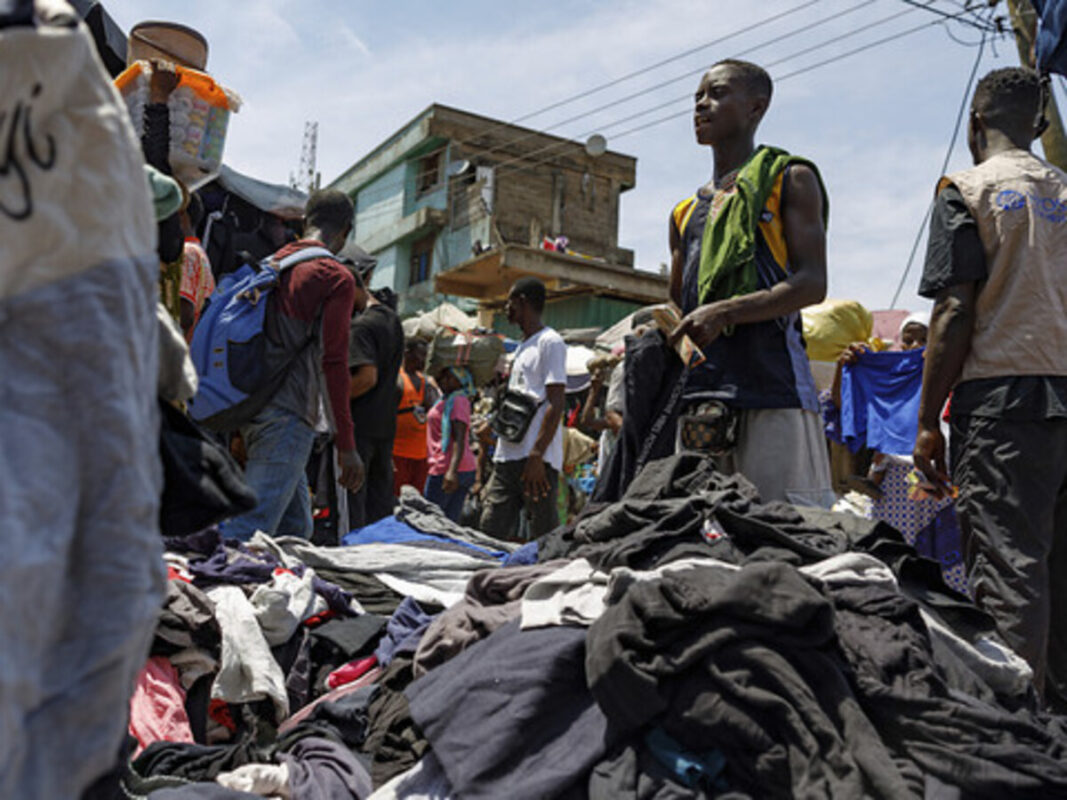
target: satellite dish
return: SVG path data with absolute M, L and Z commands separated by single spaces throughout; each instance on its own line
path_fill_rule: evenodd
M 468 171 L 471 167 L 470 161 L 466 160 L 457 160 L 449 163 L 447 167 L 447 173 L 449 177 L 457 177 Z
M 604 154 L 607 149 L 607 142 L 604 136 L 597 134 L 593 134 L 588 139 L 585 145 L 585 150 L 588 155 L 595 158 Z

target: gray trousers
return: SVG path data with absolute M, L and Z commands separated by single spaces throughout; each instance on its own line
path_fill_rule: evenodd
M 782 501 L 800 505 L 831 508 L 836 500 L 832 486 L 828 450 L 821 420 L 816 413 L 798 408 L 782 409 L 741 409 L 736 448 L 728 454 L 715 459 L 717 469 L 726 474 L 741 473 L 757 487 L 763 502 Z M 675 451 L 682 451 L 680 428 Z
M 953 415 L 951 445 L 953 480 L 959 488 L 958 509 L 971 591 L 978 605 L 995 617 L 1001 636 L 1033 668 L 1035 685 L 1046 701 L 1062 713 L 1067 710 L 1067 419 L 1020 421 Z
M 513 540 L 517 538 L 520 511 L 525 510 L 529 520 L 529 539 L 535 539 L 555 529 L 559 523 L 557 506 L 558 490 L 558 472 L 546 463 L 545 470 L 550 488 L 549 495 L 535 502 L 524 494 L 522 476 L 526 459 L 493 463 L 493 471 L 485 490 L 480 527 L 483 532 L 500 539 Z

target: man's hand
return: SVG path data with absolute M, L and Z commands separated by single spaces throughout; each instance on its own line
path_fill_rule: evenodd
M 351 492 L 358 492 L 364 483 L 365 475 L 365 468 L 361 458 L 356 450 L 344 451 L 339 450 L 337 456 L 337 462 L 340 474 L 337 482 Z
M 730 323 L 728 315 L 729 301 L 720 301 L 703 305 L 686 315 L 681 321 L 671 336 L 669 342 L 672 347 L 684 336 L 688 335 L 698 347 L 703 348 L 709 345 L 716 340 Z
M 927 428 L 920 426 L 913 453 L 914 463 L 932 487 L 931 493 L 938 498 L 946 496 L 951 481 L 946 469 L 945 450 L 945 440 L 939 428 Z
M 447 494 L 453 494 L 459 487 L 459 483 L 458 478 L 455 472 L 449 469 L 443 477 L 442 482 L 442 489 Z
M 484 419 L 479 419 L 473 423 L 473 432 L 477 441 L 483 445 L 490 446 L 494 443 L 494 437 L 491 426 L 488 420 Z
M 870 351 L 870 347 L 867 343 L 861 342 L 857 342 L 849 345 L 838 359 L 838 363 L 843 366 L 847 366 L 855 365 L 861 356 Z
M 149 102 L 154 104 L 167 102 L 170 95 L 178 85 L 179 79 L 175 65 L 168 61 L 156 59 L 152 61 L 152 72 L 150 80 L 150 97 Z
M 526 459 L 522 477 L 524 492 L 532 501 L 538 501 L 548 496 L 550 489 L 543 458 L 540 454 L 532 452 Z

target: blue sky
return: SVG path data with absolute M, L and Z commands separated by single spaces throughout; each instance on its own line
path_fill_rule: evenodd
M 619 244 L 634 249 L 639 268 L 654 269 L 667 260 L 666 221 L 670 208 L 709 178 L 710 153 L 695 144 L 687 108 L 699 77 L 687 77 L 628 101 L 624 97 L 750 49 L 744 57 L 766 65 L 779 81 L 759 139 L 809 157 L 821 166 L 830 194 L 829 274 L 831 296 L 857 298 L 872 309 L 888 307 L 932 193 L 975 55 L 979 33 L 954 22 L 948 30 L 929 12 L 897 0 L 642 0 L 518 3 L 455 0 L 451 2 L 331 0 L 103 0 L 123 28 L 147 18 L 189 23 L 210 40 L 209 72 L 242 95 L 246 106 L 231 120 L 226 162 L 261 179 L 284 183 L 297 166 L 305 119 L 320 122 L 318 167 L 328 182 L 434 101 L 508 121 L 799 6 L 793 13 L 590 97 L 522 123 L 570 137 L 602 128 L 610 148 L 638 157 L 637 187 L 623 196 Z M 979 73 L 1018 63 L 1014 42 L 1003 38 L 986 47 Z M 932 23 L 915 33 L 795 77 L 786 74 L 925 23 Z M 898 306 L 918 308 L 926 305 L 915 296 L 922 249 Z M 556 122 L 618 99 L 616 107 L 558 128 Z M 680 117 L 619 139 L 617 133 L 678 111 Z M 679 101 L 630 123 L 609 126 L 618 119 L 673 100 Z M 949 170 L 970 166 L 962 133 Z M 758 46 L 824 19 L 830 21 L 772 44 Z M 937 9 L 956 11 L 955 0 L 935 0 Z

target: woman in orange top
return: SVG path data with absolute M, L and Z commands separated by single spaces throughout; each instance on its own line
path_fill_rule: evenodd
M 401 486 L 410 485 L 422 493 L 428 472 L 426 426 L 427 410 L 431 406 L 434 393 L 423 372 L 427 354 L 427 342 L 413 337 L 406 342 L 404 360 L 398 378 L 398 389 L 401 396 L 398 406 L 397 426 L 393 449 L 394 473 L 394 493 L 399 498 Z

